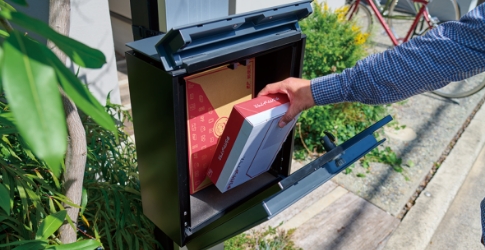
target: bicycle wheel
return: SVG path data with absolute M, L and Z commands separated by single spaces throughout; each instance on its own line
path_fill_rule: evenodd
M 436 95 L 447 98 L 463 98 L 468 97 L 476 93 L 485 88 L 485 72 L 460 81 L 450 83 L 446 86 L 440 89 L 432 91 Z M 442 11 L 441 13 L 440 20 L 444 19 L 453 20 L 458 19 L 459 9 L 455 1 L 441 0 L 441 10 L 447 9 L 449 11 Z M 433 11 L 429 5 L 430 12 L 439 12 L 438 8 L 433 7 Z M 424 30 L 419 33 L 424 34 L 428 31 Z
M 423 4 L 409 0 L 391 0 L 391 2 L 387 19 L 389 25 L 397 37 L 401 39 L 404 39 L 413 22 L 416 15 Z M 437 25 L 437 24 L 445 21 L 456 20 L 459 18 L 460 9 L 455 0 L 436 0 L 434 1 L 429 1 L 427 8 L 432 27 Z M 424 18 L 421 18 L 420 22 L 413 31 L 410 37 L 410 39 L 417 35 L 418 36 L 423 34 L 431 27 L 425 23 Z
M 355 1 L 351 1 L 353 3 L 346 5 L 347 11 L 346 16 L 346 20 L 350 20 L 354 22 L 355 22 L 355 25 L 359 27 L 361 32 L 364 33 L 371 33 L 373 24 L 373 20 L 372 15 L 369 9 L 361 2 L 360 1 L 357 7 L 357 8 L 353 14 L 352 13 L 352 10 L 355 3 Z M 350 19 L 350 18 L 351 13 L 353 18 Z
M 427 6 L 430 15 L 437 18 L 439 22 L 454 21 L 459 19 L 460 17 L 460 9 L 456 0 L 433 0 L 432 2 L 431 0 Z
M 402 43 L 406 37 L 410 29 L 419 10 L 423 4 L 409 0 L 400 1 L 396 0 L 391 0 L 387 14 L 385 13 L 388 25 L 395 36 L 399 43 Z M 429 27 L 425 20 L 423 16 L 418 24 L 412 32 L 409 38 L 410 39 L 416 35 L 424 34 Z M 435 20 L 432 19 L 431 25 L 435 25 Z
M 462 98 L 470 96 L 482 90 L 485 86 L 485 73 L 482 73 L 466 79 L 458 82 L 452 82 L 446 86 L 440 89 L 431 92 L 437 95 L 444 97 L 451 98 Z

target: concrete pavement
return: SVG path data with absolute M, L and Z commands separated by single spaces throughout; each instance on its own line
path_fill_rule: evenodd
M 485 195 L 485 169 L 485 148 L 485 107 L 482 106 L 459 139 L 455 146 L 416 201 L 415 205 L 411 208 L 398 227 L 392 234 L 385 248 L 386 249 L 482 249 L 479 243 L 480 235 L 480 220 L 479 207 L 480 201 Z
M 484 249 L 480 242 L 481 229 L 480 216 L 480 210 L 479 205 L 483 197 L 485 197 L 485 187 L 484 183 L 485 177 L 485 148 L 483 148 L 480 154 L 452 203 L 432 237 L 426 249 L 429 250 L 452 249 Z

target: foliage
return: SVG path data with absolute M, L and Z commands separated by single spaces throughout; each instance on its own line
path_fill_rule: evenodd
M 402 172 L 403 170 L 401 165 L 402 163 L 402 159 L 397 157 L 396 153 L 392 151 L 391 147 L 386 147 L 382 150 L 375 150 L 370 152 L 361 162 L 362 166 L 365 168 L 369 168 L 369 163 L 372 162 L 379 162 L 388 164 L 392 166 L 394 170 L 398 172 Z
M 336 136 L 338 142 L 344 142 L 382 118 L 387 114 L 387 106 L 374 106 L 357 103 L 341 103 L 333 105 L 317 106 L 302 112 L 299 118 L 295 134 L 296 152 L 295 156 L 301 159 L 307 153 L 318 153 L 324 151 L 319 139 L 324 135 L 323 132 L 327 131 Z M 310 152 L 305 152 L 302 147 L 307 147 Z
M 124 123 L 132 120 L 129 112 L 122 110 L 121 106 L 108 103 L 110 113 L 119 121 L 117 134 L 103 128 L 87 117 L 82 120 L 85 125 L 89 150 L 84 185 L 86 189 L 88 202 L 81 219 L 88 234 L 93 234 L 100 239 L 106 249 L 152 249 L 156 243 L 153 237 L 153 224 L 143 214 L 141 203 L 140 185 L 139 181 L 135 146 L 132 139 L 123 131 Z
M 107 109 L 100 104 L 71 70 L 66 67 L 50 49 L 30 36 L 30 31 L 51 41 L 78 66 L 89 68 L 101 68 L 106 60 L 102 52 L 56 32 L 44 23 L 16 10 L 4 0 L 0 0 L 0 203 L 0 249 L 35 249 L 47 248 L 64 249 L 92 249 L 102 245 L 108 249 L 149 249 L 155 246 L 151 231 L 154 227 L 142 214 L 135 149 L 133 144 L 122 130 L 124 121 L 131 118 L 127 112 L 123 112 L 119 106 L 108 103 Z M 79 222 L 71 222 L 62 204 L 79 207 L 68 200 L 63 194 L 62 180 L 59 179 L 67 144 L 66 122 L 61 97 L 62 90 L 80 110 L 88 139 L 88 157 Z M 62 246 L 56 230 L 66 221 L 78 229 L 78 242 Z M 10 22 L 27 31 L 23 33 L 13 29 Z M 12 0 L 12 2 L 23 6 L 27 5 L 26 0 Z M 120 122 L 117 127 L 112 116 L 116 116 Z
M 304 63 L 303 68 L 303 77 L 309 79 L 341 71 L 352 66 L 366 54 L 364 44 L 368 36 L 367 34 L 362 34 L 359 29 L 354 23 L 345 21 L 345 9 L 339 9 L 335 12 L 331 12 L 326 5 L 322 6 L 315 2 L 313 14 L 299 22 L 302 30 L 307 37 Z
M 98 125 L 88 116 L 82 115 L 88 139 L 88 157 L 84 185 L 83 200 L 81 206 L 81 214 L 78 224 L 78 244 L 102 245 L 106 249 L 152 249 L 155 244 L 152 233 L 153 225 L 142 213 L 138 178 L 136 154 L 134 145 L 127 134 L 123 132 L 124 122 L 131 119 L 128 113 L 122 110 L 119 105 L 112 104 L 108 101 L 107 110 L 120 121 L 117 125 L 117 132 L 110 131 Z M 62 194 L 62 188 L 58 179 L 46 165 L 43 161 L 35 157 L 16 132 L 8 135 L 3 135 L 0 143 L 0 248 L 12 249 L 17 246 L 33 247 L 37 245 L 47 247 L 51 246 L 59 248 L 70 246 L 72 250 L 77 245 L 61 245 L 56 232 L 59 223 L 46 227 L 47 223 L 51 224 L 55 217 L 63 222 L 65 216 L 55 216 L 65 212 L 62 202 L 73 205 Z M 0 131 L 8 127 L 0 118 Z M 2 111 L 8 106 L 0 101 L 0 106 Z
M 55 244 L 53 245 L 48 245 L 52 234 L 59 229 L 63 222 L 66 218 L 67 214 L 67 210 L 62 210 L 58 212 L 50 215 L 49 215 L 43 220 L 39 226 L 39 229 L 35 235 L 35 239 L 33 240 L 16 241 L 9 243 L 5 244 L 1 244 L 0 246 L 5 247 L 14 247 L 18 250 L 23 249 L 55 249 L 59 250 L 64 249 L 94 249 L 101 246 L 100 242 L 93 240 L 84 240 L 67 244 L 60 246 Z
M 62 163 L 67 145 L 67 132 L 64 112 L 59 89 L 63 90 L 69 98 L 73 100 L 77 107 L 90 116 L 98 123 L 108 130 L 115 131 L 113 120 L 77 77 L 68 69 L 46 45 L 40 43 L 30 36 L 31 31 L 51 41 L 60 49 L 76 64 L 82 67 L 93 68 L 100 68 L 106 61 L 103 53 L 68 37 L 58 33 L 42 22 L 16 10 L 3 0 L 0 0 L 0 38 L 1 42 L 0 51 L 0 83 L 8 101 L 8 110 L 11 121 L 25 143 L 36 156 L 45 161 L 56 177 L 60 176 Z M 24 34 L 11 28 L 10 22 L 29 31 Z M 16 0 L 15 3 L 26 6 L 26 2 L 22 0 Z
M 301 248 L 296 247 L 294 243 L 291 239 L 291 235 L 294 233 L 294 229 L 287 231 L 277 228 L 269 227 L 264 231 L 256 231 L 249 234 L 245 233 L 240 234 L 224 242 L 224 249 L 229 250 L 255 249 L 268 250 L 300 250 Z
M 345 20 L 346 8 L 338 9 L 334 12 L 329 11 L 326 5 L 322 6 L 314 2 L 314 13 L 306 19 L 300 22 L 303 31 L 307 36 L 303 73 L 303 77 L 308 79 L 340 72 L 347 68 L 354 66 L 356 62 L 366 56 L 365 45 L 368 34 L 363 34 L 353 22 Z M 339 103 L 325 106 L 316 106 L 302 112 L 297 123 L 295 137 L 295 149 L 294 158 L 303 159 L 309 156 L 319 156 L 324 150 L 320 142 L 325 130 L 336 136 L 338 142 L 344 142 L 381 119 L 388 114 L 389 105 L 369 105 L 358 103 Z M 369 162 L 381 162 L 389 164 L 397 171 L 401 170 L 401 159 L 389 148 L 376 148 L 361 160 L 365 168 L 369 168 Z M 351 169 L 347 168 L 345 173 L 349 173 Z M 363 173 L 357 177 L 366 177 Z

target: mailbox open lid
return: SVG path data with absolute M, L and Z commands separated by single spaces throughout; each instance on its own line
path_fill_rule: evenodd
M 214 185 L 192 192 L 191 181 L 196 174 L 191 168 L 192 140 L 190 115 L 192 111 L 190 100 L 191 82 L 194 78 L 210 74 L 215 75 L 208 80 L 197 82 L 207 95 L 212 95 L 224 101 L 213 105 L 213 109 L 240 101 L 242 97 L 234 94 L 237 87 L 228 87 L 233 80 L 250 87 L 253 98 L 266 84 L 292 77 L 301 77 L 305 40 L 297 22 L 312 12 L 310 0 L 173 29 L 164 35 L 147 38 L 128 44 L 133 50 L 126 53 L 130 94 L 139 167 L 139 174 L 144 213 L 156 226 L 157 239 L 168 249 L 174 248 L 174 242 L 179 246 L 187 245 L 188 249 L 203 249 L 215 245 L 276 215 L 327 181 L 381 143 L 372 136 L 373 132 L 389 121 L 390 116 L 337 147 L 326 137 L 325 142 L 328 153 L 292 174 L 291 165 L 293 150 L 293 132 L 290 133 L 269 171 L 225 193 L 221 193 Z M 225 90 L 216 94 L 215 85 Z M 241 82 L 237 77 L 246 77 Z M 241 71 L 250 73 L 240 75 Z

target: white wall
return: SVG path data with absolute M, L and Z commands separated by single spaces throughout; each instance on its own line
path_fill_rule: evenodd
M 121 104 L 118 83 L 116 65 L 114 54 L 113 38 L 109 16 L 108 0 L 71 0 L 71 16 L 70 37 L 102 51 L 106 57 L 107 63 L 100 69 L 81 69 L 78 76 L 89 88 L 92 94 L 104 105 L 106 102 L 106 98 L 109 92 L 111 92 L 111 102 Z M 49 10 L 49 0 L 28 0 L 29 7 L 26 8 L 14 5 L 18 10 L 30 15 L 48 24 Z M 67 64 L 74 72 L 77 72 L 77 67 L 73 66 L 69 60 Z M 46 42 L 44 38 L 40 42 Z
M 107 63 L 100 69 L 87 69 L 81 68 L 79 74 L 79 78 L 85 83 L 96 98 L 104 105 L 108 94 L 110 94 L 111 102 L 121 104 L 117 75 L 115 53 L 109 11 L 108 0 L 71 0 L 71 18 L 70 37 L 102 51 L 106 57 Z M 78 67 L 73 67 L 69 61 L 68 65 L 76 71 Z
M 109 5 L 110 11 L 115 12 L 123 16 L 131 19 L 131 15 L 130 0 L 109 0 Z
M 229 8 L 229 0 L 158 0 L 159 18 L 159 26 L 161 31 L 165 32 L 169 31 L 173 27 L 180 26 L 196 22 L 227 16 Z
M 130 0 L 109 0 L 109 7 L 110 11 L 117 14 L 116 16 L 112 15 L 110 17 L 112 28 L 113 36 L 115 51 L 120 55 L 124 56 L 124 52 L 131 50 L 124 44 L 134 41 L 132 30 L 131 21 L 131 15 Z
M 295 2 L 299 2 L 301 0 L 228 0 L 235 2 L 235 14 L 247 12 L 260 9 L 272 7 L 276 6 Z M 345 4 L 345 0 L 329 0 L 327 1 L 329 8 L 334 9 L 341 7 Z M 322 4 L 326 0 L 317 0 Z

